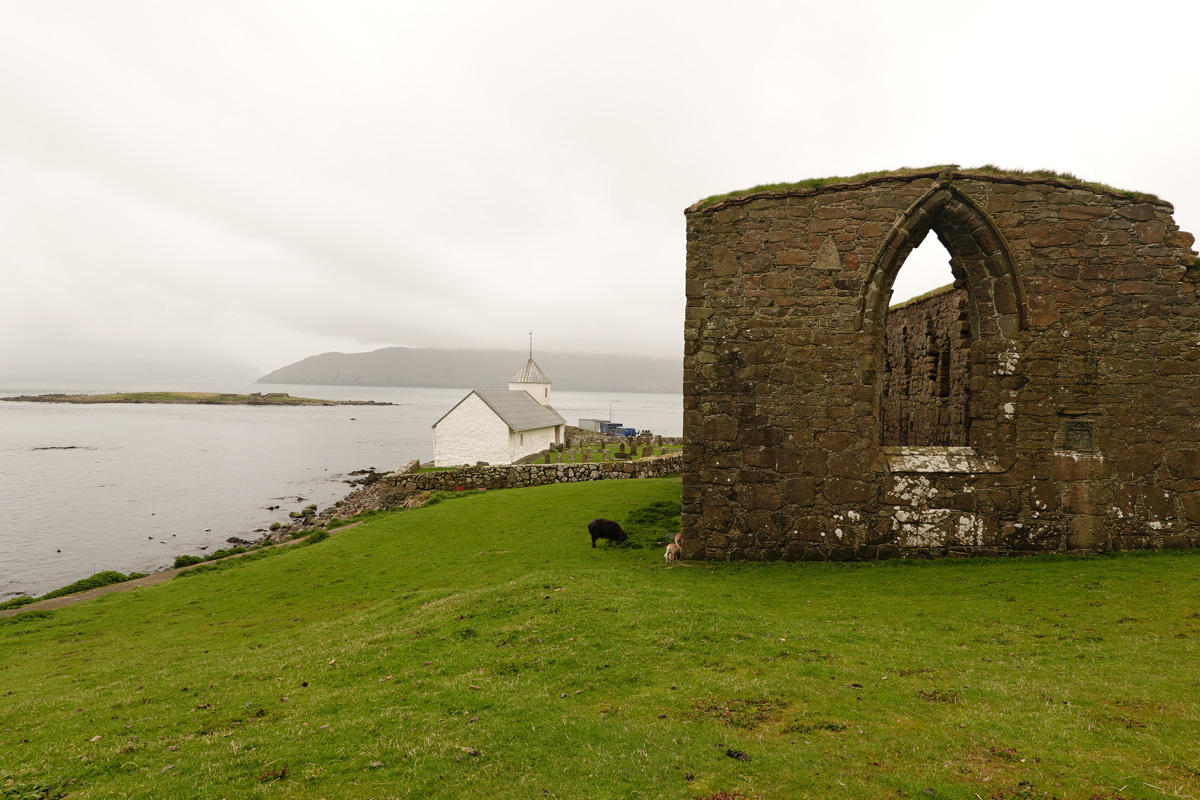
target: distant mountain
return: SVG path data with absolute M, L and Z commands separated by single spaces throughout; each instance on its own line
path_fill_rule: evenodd
M 326 353 L 309 357 L 259 378 L 258 383 L 283 384 L 428 387 L 443 388 L 505 388 L 509 377 L 525 363 L 529 353 L 516 350 L 458 350 L 391 347 L 364 353 Z M 559 353 L 535 353 L 535 360 L 559 390 L 677 393 L 682 392 L 682 359 Z

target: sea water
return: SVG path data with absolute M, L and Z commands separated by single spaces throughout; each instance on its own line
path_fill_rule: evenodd
M 129 391 L 281 392 L 330 400 L 377 400 L 394 406 L 226 406 L 167 404 L 112 404 L 90 405 L 0 402 L 0 599 L 19 594 L 37 595 L 103 570 L 151 572 L 171 565 L 177 554 L 200 554 L 229 546 L 227 538 L 255 539 L 273 522 L 287 523 L 289 513 L 312 503 L 323 509 L 347 494 L 352 471 L 369 468 L 390 472 L 413 459 L 428 461 L 433 455 L 432 425 L 468 393 L 463 389 L 255 385 L 0 387 L 0 395 Z M 628 426 L 676 437 L 682 430 L 682 399 L 679 395 L 559 392 L 552 396 L 553 407 L 573 426 L 581 418 L 615 418 Z

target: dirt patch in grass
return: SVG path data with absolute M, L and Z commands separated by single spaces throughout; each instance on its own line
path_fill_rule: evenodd
M 753 699 L 694 699 L 692 710 L 685 713 L 685 718 L 697 720 L 715 719 L 730 727 L 748 730 L 752 730 L 765 723 L 776 721 L 781 713 L 791 706 L 791 702 L 782 700 L 765 698 Z
M 1104 716 L 1104 720 L 1110 724 L 1119 725 L 1127 729 L 1139 729 L 1145 727 L 1145 723 L 1139 720 L 1131 718 L 1119 716 L 1110 716 Z
M 274 769 L 268 769 L 261 774 L 258 779 L 261 782 L 267 782 L 284 780 L 289 774 L 289 768 L 287 764 L 283 764 L 281 767 Z
M 957 691 L 936 689 L 931 691 L 919 691 L 918 696 L 922 699 L 928 702 L 936 703 L 955 704 L 961 702 Z
M 791 723 L 783 728 L 783 733 L 790 734 L 808 734 L 822 731 L 834 733 L 845 731 L 847 727 L 845 724 L 831 721 L 815 721 L 806 723 L 802 722 Z
M 1015 748 L 1009 747 L 997 747 L 993 746 L 988 748 L 988 753 L 987 760 L 992 761 L 1006 763 L 1018 763 L 1024 760 Z
M 896 675 L 899 677 L 906 677 L 914 675 L 932 673 L 934 669 L 928 668 L 916 668 L 912 669 L 901 669 L 896 671 Z

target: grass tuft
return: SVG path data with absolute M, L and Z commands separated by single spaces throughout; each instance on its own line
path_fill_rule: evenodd
M 681 503 L 672 500 L 654 502 L 629 512 L 622 526 L 630 537 L 621 546 L 628 548 L 647 548 L 658 547 L 661 543 L 672 540 L 681 530 Z
M 129 580 L 131 576 L 115 571 L 103 571 L 42 595 L 37 599 L 42 600 L 74 594 Z
M 50 781 L 39 781 L 32 783 L 18 783 L 14 778 L 8 778 L 0 787 L 0 797 L 4 800 L 58 800 L 69 796 L 70 783 L 66 780 Z M 0 770 L 0 775 L 5 774 Z
M 44 610 L 33 610 L 6 617 L 0 618 L 0 625 L 22 625 L 40 620 L 47 620 L 53 618 L 54 614 L 52 611 Z

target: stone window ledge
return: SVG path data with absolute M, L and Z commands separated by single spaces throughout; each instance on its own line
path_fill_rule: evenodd
M 881 448 L 888 462 L 889 470 L 894 473 L 960 473 L 964 474 L 987 473 L 995 473 L 1004 471 L 995 460 L 979 456 L 973 448 L 962 446 L 889 446 Z

